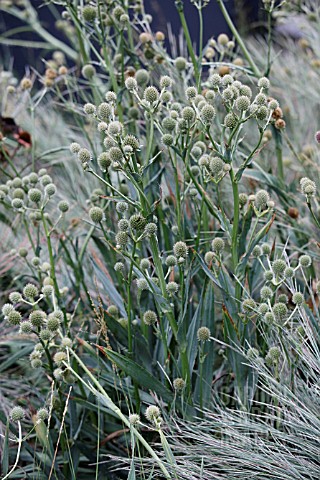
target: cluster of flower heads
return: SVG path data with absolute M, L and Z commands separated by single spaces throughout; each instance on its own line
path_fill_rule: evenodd
M 254 248 L 252 255 L 260 264 L 263 270 L 264 280 L 264 286 L 260 289 L 259 302 L 250 297 L 246 298 L 242 301 L 242 318 L 245 323 L 250 319 L 258 319 L 264 322 L 268 326 L 273 326 L 280 328 L 292 326 L 296 314 L 301 313 L 301 309 L 305 303 L 305 298 L 303 293 L 299 291 L 295 277 L 299 269 L 304 276 L 304 270 L 310 267 L 312 263 L 311 257 L 305 254 L 300 256 L 296 266 L 290 265 L 288 260 L 281 258 L 277 258 L 271 261 L 270 257 L 271 253 L 271 248 L 269 244 L 265 243 L 260 246 L 258 245 Z M 315 285 L 318 293 L 320 290 L 320 281 Z
M 64 318 L 63 312 L 56 307 L 56 300 L 52 277 L 46 276 L 42 282 L 42 287 L 41 292 L 35 284 L 31 283 L 26 284 L 22 292 L 15 291 L 10 293 L 9 297 L 10 303 L 3 304 L 2 313 L 6 321 L 13 327 L 19 327 L 19 333 L 22 335 L 32 335 L 32 338 L 38 338 L 39 343 L 36 343 L 33 351 L 30 355 L 31 366 L 36 369 L 42 367 L 43 363 L 47 361 L 46 353 L 53 348 L 55 352 L 53 356 L 53 364 L 57 367 L 53 373 L 56 380 L 69 379 L 70 376 L 64 365 L 67 360 L 67 348 L 71 348 L 72 344 L 72 340 L 62 335 L 61 328 L 61 324 Z M 53 305 L 54 309 L 49 313 L 46 312 L 46 305 Z M 70 315 L 66 314 L 67 321 L 70 320 Z
M 41 221 L 42 217 L 41 210 L 42 212 L 50 200 L 56 193 L 57 189 L 46 169 L 42 168 L 37 173 L 33 172 L 21 178 L 17 176 L 13 179 L 8 181 L 4 184 L 0 185 L 0 200 L 6 207 L 10 208 L 19 213 L 26 213 L 31 221 Z M 58 208 L 61 213 L 67 212 L 69 208 L 69 203 L 63 200 L 58 203 Z

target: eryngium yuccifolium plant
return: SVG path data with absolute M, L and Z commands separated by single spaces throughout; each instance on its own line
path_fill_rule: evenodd
M 61 2 L 62 16 L 50 5 L 63 40 L 48 35 L 31 3 L 4 0 L 5 8 L 37 31 L 46 43 L 45 62 L 30 69 L 22 80 L 0 71 L 0 92 L 3 99 L 0 126 L 0 258 L 3 341 L 0 351 L 6 375 L 16 372 L 17 395 L 5 388 L 4 419 L 16 403 L 29 413 L 19 421 L 23 428 L 32 421 L 49 462 L 38 460 L 34 470 L 37 477 L 82 478 L 105 475 L 103 464 L 106 454 L 121 455 L 130 450 L 130 459 L 142 450 L 150 454 L 167 480 L 170 469 L 147 442 L 159 439 L 171 461 L 173 456 L 165 436 L 172 414 L 188 420 L 236 408 L 251 420 L 249 411 L 257 406 L 260 414 L 271 401 L 276 412 L 272 428 L 282 430 L 282 397 L 268 390 L 267 402 L 257 385 L 266 377 L 293 390 L 303 362 L 299 355 L 306 345 L 318 349 L 309 330 L 318 323 L 319 270 L 318 231 L 320 227 L 319 190 L 319 120 L 317 110 L 319 34 L 311 17 L 318 13 L 306 0 L 301 13 L 310 39 L 285 45 L 280 53 L 271 46 L 272 34 L 260 39 L 259 49 L 247 48 L 228 15 L 227 2 L 217 1 L 233 32 L 193 45 L 182 1 L 175 2 L 183 30 L 180 40 L 155 29 L 152 18 L 141 1 Z M 287 14 L 278 3 L 264 1 L 266 24 L 271 28 L 279 15 Z M 200 21 L 210 1 L 191 2 Z M 211 471 L 205 461 L 205 471 L 188 474 L 210 479 Z M 31 409 L 24 399 L 28 397 L 24 384 L 33 392 Z M 215 475 L 224 475 L 223 467 L 216 468 Z M 133 461 L 129 477 L 136 475 Z M 231 470 L 224 478 L 236 478 Z M 22 459 L 30 458 L 26 447 Z M 294 76 L 296 61 L 300 70 Z M 51 456 L 51 444 L 57 449 Z

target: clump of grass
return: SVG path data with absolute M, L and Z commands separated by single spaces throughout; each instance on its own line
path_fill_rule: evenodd
M 3 111 L 15 116 L 12 129 L 1 135 L 1 221 L 9 232 L 9 244 L 0 253 L 15 264 L 6 272 L 3 314 L 5 359 L 3 370 L 29 382 L 39 379 L 31 407 L 39 412 L 30 432 L 29 414 L 13 415 L 20 430 L 9 427 L 18 440 L 17 468 L 21 443 L 26 456 L 21 468 L 32 468 L 32 475 L 85 478 L 92 473 L 98 478 L 105 454 L 130 458 L 130 478 L 134 478 L 138 457 L 150 456 L 166 479 L 196 473 L 200 478 L 218 474 L 237 479 L 238 456 L 228 471 L 224 466 L 227 441 L 212 470 L 209 450 L 199 463 L 191 453 L 180 459 L 180 450 L 202 448 L 197 429 L 204 428 L 212 445 L 222 437 L 209 435 L 213 418 L 220 418 L 214 426 L 220 433 L 226 417 L 233 433 L 245 422 L 249 432 L 259 432 L 267 422 L 273 429 L 259 455 L 268 448 L 281 455 L 288 439 L 280 436 L 292 413 L 288 398 L 299 399 L 295 390 L 305 377 L 299 371 L 319 316 L 317 303 L 318 255 L 314 238 L 319 230 L 317 180 L 313 171 L 319 148 L 314 138 L 318 125 L 309 123 L 313 145 L 307 149 L 287 105 L 296 104 L 295 84 L 281 81 L 287 74 L 271 45 L 274 13 L 285 12 L 273 2 L 264 2 L 269 23 L 265 58 L 241 38 L 222 1 L 218 2 L 232 32 L 232 39 L 225 33 L 203 45 L 202 32 L 196 51 L 192 44 L 182 1 L 176 2 L 184 37 L 180 52 L 172 41 L 171 55 L 163 32 L 152 32 L 151 19 L 141 3 L 109 2 L 105 5 L 95 2 L 81 6 L 69 1 L 57 23 L 67 37 L 62 43 L 47 33 L 39 23 L 36 10 L 28 2 L 14 5 L 8 0 L 2 8 L 31 25 L 45 41 L 50 54 L 42 70 L 19 80 L 2 71 L 0 86 L 4 93 Z M 166 431 L 170 416 L 182 418 L 187 429 L 195 429 L 194 442 L 171 446 Z M 40 443 L 33 463 L 23 429 Z M 10 475 L 8 445 L 14 438 L 5 433 L 5 475 Z M 162 459 L 150 443 L 159 437 L 166 457 Z M 193 2 L 200 22 L 208 2 Z M 29 406 L 22 397 L 13 412 L 24 412 Z M 251 415 L 255 408 L 264 415 L 264 424 Z M 205 419 L 196 427 L 187 425 L 198 415 Z M 239 476 L 252 471 L 246 462 Z M 254 448 L 249 441 L 248 460 Z M 306 52 L 300 64 L 310 60 Z M 1 419 L 5 423 L 7 403 Z M 265 403 L 260 397 L 263 391 L 267 396 Z M 290 50 L 284 54 L 293 62 Z M 303 229 L 297 222 L 303 217 Z

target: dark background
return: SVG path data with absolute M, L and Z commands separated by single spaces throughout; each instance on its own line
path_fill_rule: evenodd
M 230 0 L 225 2 L 228 10 L 240 31 L 244 35 L 253 32 L 261 31 L 263 27 L 263 11 L 261 7 L 261 0 Z M 12 68 L 20 76 L 24 74 L 26 65 L 31 65 L 38 69 L 42 58 L 48 57 L 48 53 L 44 50 L 0 45 L 0 61 L 4 69 Z M 145 10 L 153 16 L 152 27 L 153 31 L 161 30 L 167 33 L 167 24 L 171 24 L 173 33 L 178 36 L 180 29 L 180 23 L 174 0 L 145 0 Z M 203 11 L 204 21 L 204 36 L 206 41 L 211 37 L 223 32 L 228 34 L 229 30 L 218 6 L 215 0 L 211 0 Z M 43 0 L 31 0 L 32 5 L 36 7 L 40 18 L 43 24 L 48 31 L 59 38 L 64 39 L 64 35 L 55 28 L 55 19 L 48 7 L 43 7 Z M 196 9 L 189 0 L 185 0 L 185 12 L 192 39 L 196 42 L 199 34 L 198 15 Z M 1 34 L 22 26 L 21 22 L 13 16 L 0 12 L 0 28 Z M 32 32 L 15 33 L 14 37 L 23 40 L 44 41 Z

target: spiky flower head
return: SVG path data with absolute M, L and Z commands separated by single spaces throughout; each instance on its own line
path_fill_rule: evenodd
M 204 124 L 208 125 L 208 124 L 212 123 L 215 117 L 216 113 L 215 109 L 212 105 L 208 104 L 207 104 L 203 106 L 200 113 L 200 117 Z
M 152 325 L 156 323 L 157 321 L 157 316 L 155 312 L 151 310 L 147 310 L 144 314 L 143 316 L 143 320 L 146 325 Z
M 172 281 L 173 282 L 169 282 L 166 286 L 166 289 L 169 295 L 171 296 L 175 295 L 178 291 L 179 290 L 179 286 L 176 282 Z
M 12 409 L 9 414 L 10 418 L 13 422 L 18 422 L 22 421 L 25 417 L 25 411 L 21 407 L 17 406 L 13 408 Z
M 42 198 L 42 194 L 41 190 L 40 190 L 36 188 L 31 188 L 28 192 L 28 196 L 31 201 L 35 203 L 39 203 L 40 202 Z
M 176 258 L 186 258 L 188 254 L 188 248 L 185 242 L 179 241 L 178 243 L 177 241 L 173 247 L 173 251 Z
M 200 327 L 197 331 L 197 338 L 199 342 L 205 342 L 209 340 L 210 338 L 211 333 L 208 327 L 202 326 L 204 327 Z
M 244 312 L 248 313 L 256 310 L 256 305 L 255 301 L 251 298 L 246 298 L 248 299 L 243 300 L 242 304 L 242 308 Z
M 29 320 L 32 324 L 34 327 L 39 328 L 42 326 L 46 317 L 46 313 L 41 310 L 35 310 L 31 312 L 29 316 Z
M 303 255 L 299 257 L 299 265 L 305 268 L 307 268 L 311 266 L 312 261 L 310 256 L 308 255 Z
M 186 385 L 186 383 L 184 379 L 182 378 L 175 378 L 173 382 L 173 386 L 176 391 L 179 392 L 183 391 Z
M 130 217 L 129 221 L 131 229 L 139 231 L 143 230 L 145 228 L 147 221 L 140 213 L 136 214 L 135 214 Z
M 160 417 L 160 411 L 158 407 L 153 405 L 150 405 L 146 410 L 145 415 L 147 419 L 151 422 L 155 421 L 156 420 Z
M 283 303 L 279 302 L 275 304 L 274 305 L 272 309 L 275 316 L 277 320 L 282 320 L 286 317 L 287 313 L 288 310 L 286 305 Z
M 183 57 L 177 57 L 175 60 L 174 64 L 178 71 L 182 71 L 186 69 L 187 63 L 186 59 Z
M 216 237 L 212 242 L 212 249 L 216 254 L 220 254 L 224 249 L 225 247 L 225 243 L 223 239 L 219 237 Z
M 91 220 L 95 223 L 97 224 L 101 222 L 102 221 L 104 217 L 104 213 L 102 209 L 99 207 L 92 207 L 89 211 L 89 215 Z
M 42 408 L 38 410 L 36 416 L 38 422 L 47 420 L 49 413 L 47 409 L 46 408 Z
M 275 275 L 277 276 L 281 276 L 283 275 L 287 265 L 285 261 L 281 259 L 276 259 L 272 264 L 272 269 Z
M 273 295 L 273 291 L 267 286 L 265 286 L 261 288 L 260 293 L 261 299 L 265 300 L 270 299 L 271 299 Z
M 55 364 L 59 365 L 57 366 L 62 366 L 64 361 L 65 363 L 67 360 L 67 355 L 64 351 L 60 351 L 55 354 L 53 358 Z
M 130 414 L 128 418 L 131 425 L 135 425 L 139 424 L 140 420 L 140 416 L 137 414 Z
M 149 286 L 147 280 L 144 278 L 140 278 L 136 280 L 137 287 L 139 291 L 148 290 L 149 288 Z
M 156 87 L 150 86 L 145 89 L 143 94 L 144 98 L 148 103 L 153 104 L 159 100 L 159 93 Z
M 25 298 L 33 300 L 38 294 L 39 293 L 38 288 L 33 284 L 29 283 L 24 287 L 23 292 Z

